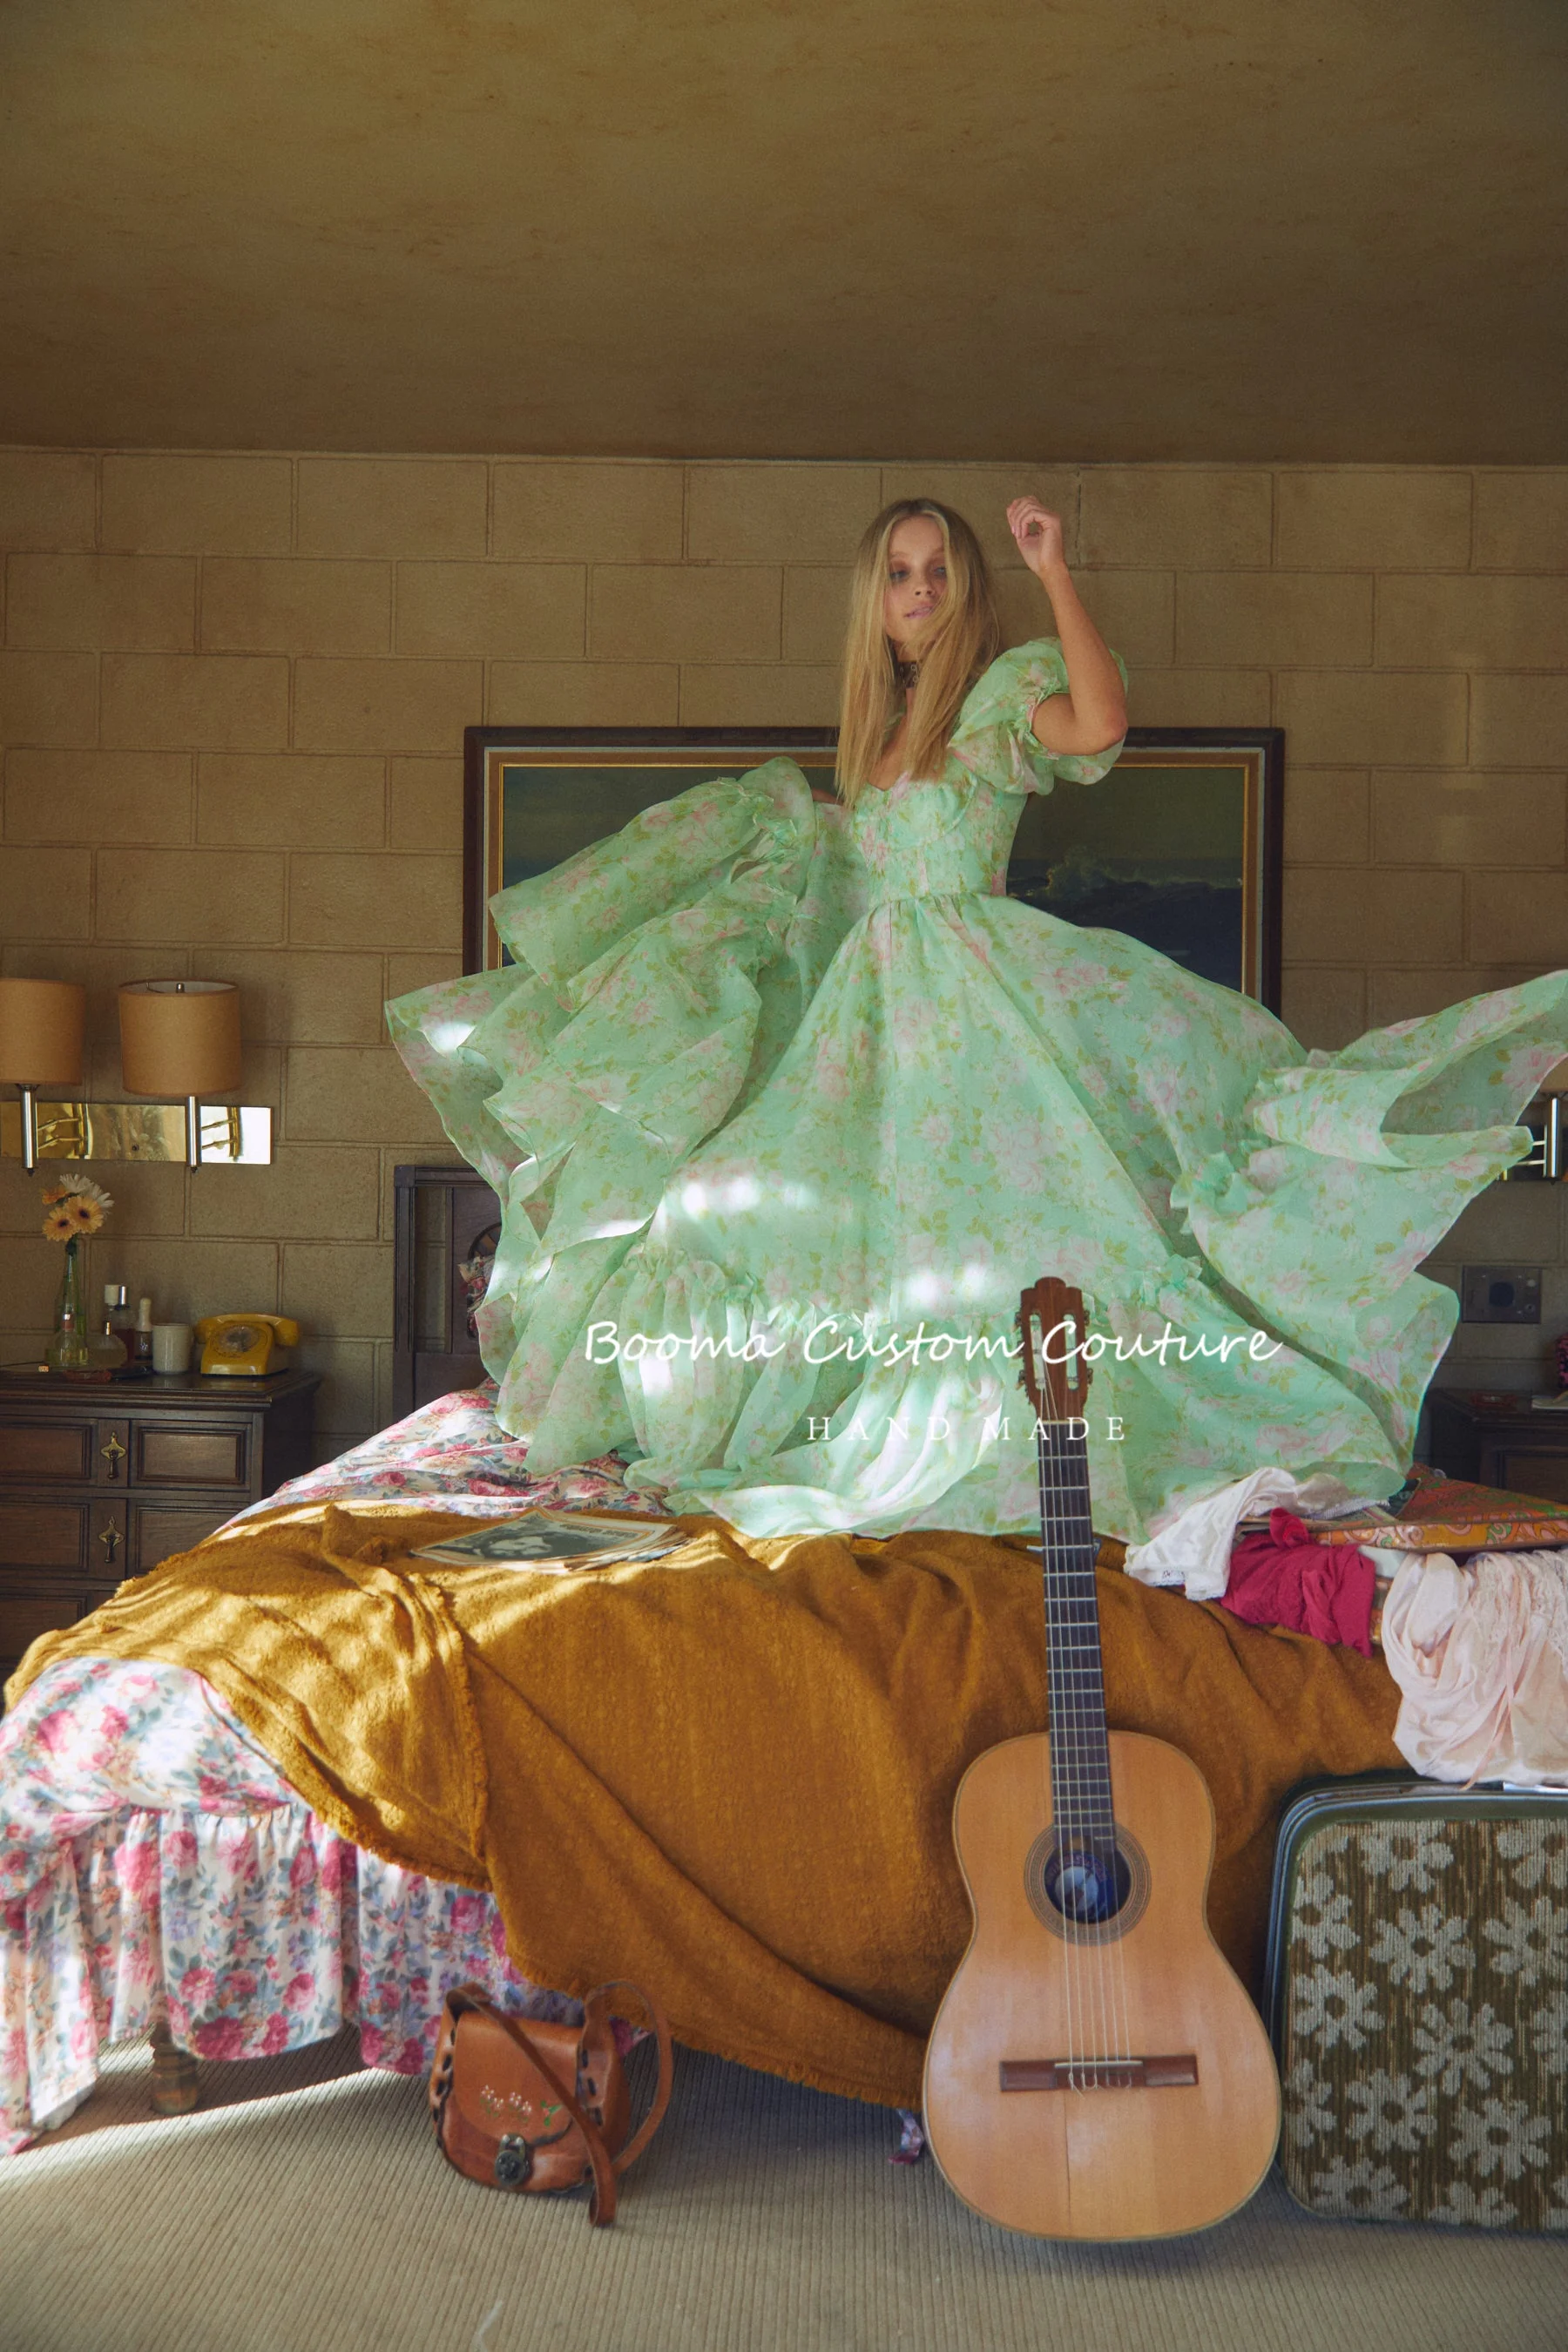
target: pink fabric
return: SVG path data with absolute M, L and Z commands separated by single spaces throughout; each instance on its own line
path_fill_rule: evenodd
M 365 2063 L 409 2073 L 427 2067 L 446 1990 L 476 1980 L 504 2005 L 541 2017 L 576 2014 L 566 1996 L 528 1983 L 508 1961 L 499 1916 L 489 1896 L 401 1871 L 353 1848 L 316 1818 L 195 1675 L 151 1662 L 74 1660 L 47 1671 L 0 1724 L 0 2156 L 15 2149 L 92 2087 L 100 2049 L 166 2019 L 178 2042 L 207 2057 L 244 2058 L 299 2048 L 357 2019 Z M 439 1498 L 444 1508 L 491 1518 L 529 1504 L 568 1509 L 628 1500 L 616 1456 L 537 1478 L 528 1475 L 525 1445 L 499 1430 L 489 1387 L 444 1396 L 257 1506 Z
M 1246 1537 L 1232 1551 L 1228 1586 L 1220 1603 L 1245 1622 L 1302 1633 L 1327 1643 L 1351 1645 L 1369 1657 L 1376 1572 L 1364 1553 L 1351 1546 L 1326 1546 L 1315 1541 L 1301 1520 L 1280 1507 L 1270 1512 L 1268 1531 Z
M 407 2074 L 428 2068 L 445 1992 L 472 1980 L 506 2006 L 537 2017 L 576 2015 L 566 1997 L 528 1983 L 508 1961 L 500 1916 L 489 1895 L 403 1871 L 355 1848 L 313 1815 L 205 1683 L 181 1667 L 149 1662 L 66 1660 L 39 1676 L 0 1726 L 0 2157 L 16 2148 L 92 2087 L 101 2049 L 166 2020 L 177 2043 L 205 2058 L 237 2059 L 277 2054 L 330 2036 L 357 2019 L 364 2063 Z
M 1414 1557 L 1398 1570 L 1385 1603 L 1382 1636 L 1385 1660 L 1403 1694 L 1394 1740 L 1416 1772 L 1444 1781 L 1568 1780 L 1568 1551 L 1481 1552 L 1462 1565 L 1445 1554 Z

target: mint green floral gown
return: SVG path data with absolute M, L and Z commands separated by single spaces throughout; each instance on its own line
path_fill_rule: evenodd
M 1003 655 L 966 698 L 942 776 L 865 793 L 850 813 L 816 803 L 789 760 L 689 790 L 492 905 L 515 966 L 424 990 L 388 1007 L 394 1039 L 457 1146 L 501 1193 L 504 1231 L 478 1326 L 501 1420 L 542 1471 L 626 1448 L 633 1483 L 664 1489 L 674 1508 L 716 1510 L 747 1532 L 1026 1529 L 1037 1518 L 1032 1421 L 1006 1342 L 1022 1286 L 1050 1271 L 1080 1286 L 1103 1349 L 1089 1396 L 1096 1525 L 1136 1541 L 1187 1504 L 1264 1465 L 1335 1471 L 1359 1494 L 1387 1494 L 1405 1475 L 1422 1396 L 1457 1318 L 1454 1295 L 1415 1272 L 1467 1202 L 1527 1148 L 1516 1114 L 1568 1045 L 1568 974 L 1546 977 L 1372 1033 L 1338 1053 L 1306 1052 L 1268 1012 L 1117 932 L 1074 928 L 999 894 L 1026 794 L 1092 785 L 1116 757 L 1053 758 L 1031 733 L 1034 708 L 1068 684 L 1059 646 L 1048 639 Z

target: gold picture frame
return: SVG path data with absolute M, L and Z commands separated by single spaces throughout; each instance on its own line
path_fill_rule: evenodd
M 1282 730 L 1133 729 L 1117 767 L 1093 788 L 1064 788 L 1027 802 L 1009 865 L 1008 893 L 1066 920 L 1126 931 L 1202 976 L 1236 988 L 1279 1013 L 1284 742 Z M 494 969 L 504 958 L 488 910 L 495 893 L 619 829 L 641 810 L 710 778 L 738 774 L 781 755 L 795 760 L 813 784 L 832 785 L 835 729 L 517 729 L 476 726 L 466 730 L 464 968 Z

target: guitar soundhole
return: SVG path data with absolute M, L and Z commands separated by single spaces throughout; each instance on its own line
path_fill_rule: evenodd
M 1075 1943 L 1112 1941 L 1128 1931 L 1146 1909 L 1150 1889 L 1150 1871 L 1142 1847 L 1119 1826 L 1113 1853 L 1089 1840 L 1061 1839 L 1054 1827 L 1037 1837 L 1026 1861 L 1026 1889 L 1032 1911 L 1052 1933 Z

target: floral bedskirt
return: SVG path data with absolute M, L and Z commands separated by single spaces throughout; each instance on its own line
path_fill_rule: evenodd
M 574 2018 L 575 2004 L 521 1978 L 507 1959 L 500 1916 L 488 1895 L 407 1873 L 352 1845 L 314 1816 L 198 1675 L 159 1664 L 72 1660 L 47 1671 L 0 1723 L 0 2154 L 15 2152 L 92 2089 L 100 2050 L 166 2021 L 176 2042 L 204 2057 L 241 2058 L 290 2052 L 357 2022 L 365 2063 L 411 2074 L 427 2068 L 446 1990 L 471 1980 L 521 2014 Z M 615 1458 L 536 1480 L 527 1476 L 521 1445 L 499 1431 L 484 1390 L 443 1397 L 349 1454 L 281 1489 L 263 1506 L 440 1494 L 447 1508 L 493 1517 L 500 1506 L 592 1507 L 627 1500 Z

